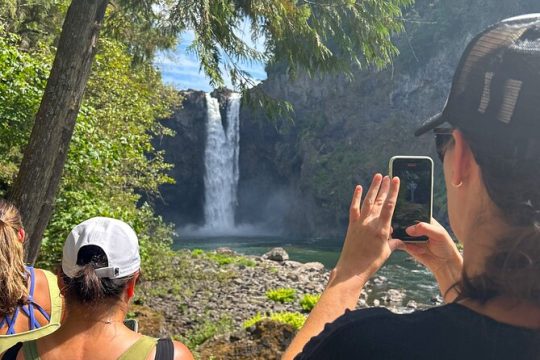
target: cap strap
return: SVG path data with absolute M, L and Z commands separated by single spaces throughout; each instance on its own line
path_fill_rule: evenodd
M 108 278 L 112 279 L 117 277 L 119 274 L 120 269 L 117 267 L 103 267 L 105 268 L 101 268 L 95 269 L 95 272 L 98 278 Z

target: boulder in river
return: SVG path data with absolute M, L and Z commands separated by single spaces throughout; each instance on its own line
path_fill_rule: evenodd
M 289 259 L 289 255 L 288 254 L 284 249 L 280 247 L 277 247 L 272 249 L 268 252 L 263 255 L 262 258 L 265 259 L 279 262 L 283 262 L 288 260 Z

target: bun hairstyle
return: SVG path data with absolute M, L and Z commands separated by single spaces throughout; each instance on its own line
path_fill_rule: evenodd
M 66 286 L 66 297 L 70 300 L 74 300 L 82 304 L 90 304 L 94 305 L 100 302 L 101 300 L 119 298 L 125 289 L 127 282 L 133 278 L 135 274 L 125 277 L 116 279 L 102 278 L 98 277 L 95 270 L 99 268 L 108 267 L 108 261 L 105 253 L 99 246 L 91 245 L 87 245 L 80 248 L 77 258 L 77 265 L 83 267 L 72 279 L 63 273 L 63 279 Z
M 10 203 L 4 200 L 0 200 L 0 303 L 0 317 L 14 313 L 17 306 L 27 303 L 28 292 L 27 287 L 27 274 L 24 262 L 24 252 L 23 245 L 18 236 L 19 230 L 23 228 L 21 217 L 19 211 Z
M 527 302 L 540 306 L 540 187 L 537 182 L 540 177 L 540 148 L 528 157 L 509 157 L 504 144 L 498 143 L 496 147 L 487 139 L 464 132 L 464 136 L 472 151 L 481 170 L 483 182 L 490 198 L 497 208 L 500 217 L 506 224 L 509 229 L 498 238 L 486 262 L 483 274 L 471 278 L 464 274 L 462 281 L 458 286 L 461 294 L 459 298 L 469 298 L 484 302 L 501 295 Z

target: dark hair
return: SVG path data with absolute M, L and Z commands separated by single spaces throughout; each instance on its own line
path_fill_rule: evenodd
M 95 304 L 104 299 L 115 298 L 119 298 L 123 292 L 128 281 L 134 277 L 134 275 L 117 279 L 99 278 L 95 272 L 96 269 L 109 266 L 106 255 L 100 247 L 93 245 L 88 245 L 80 248 L 77 259 L 77 265 L 82 266 L 82 268 L 74 278 L 70 278 L 63 274 L 64 282 L 66 286 L 66 297 L 70 300 L 75 300 L 83 304 Z
M 482 274 L 471 277 L 464 273 L 462 280 L 457 286 L 460 293 L 460 298 L 468 298 L 484 302 L 501 295 L 540 305 L 540 187 L 537 182 L 540 177 L 540 152 L 530 159 L 520 156 L 514 156 L 515 141 L 502 142 L 486 137 L 462 131 L 481 170 L 482 179 L 489 197 L 496 207 L 501 219 L 507 224 L 508 230 L 499 237 L 486 261 L 484 270 Z

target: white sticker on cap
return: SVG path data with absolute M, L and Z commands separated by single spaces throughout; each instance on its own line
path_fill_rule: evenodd
M 494 76 L 494 72 L 486 72 L 485 74 L 484 85 L 483 91 L 478 110 L 481 114 L 485 113 L 489 105 L 491 97 L 491 84 Z
M 499 121 L 509 124 L 512 119 L 522 86 L 523 82 L 519 80 L 510 79 L 506 81 L 504 89 L 504 94 L 500 111 L 497 117 Z

